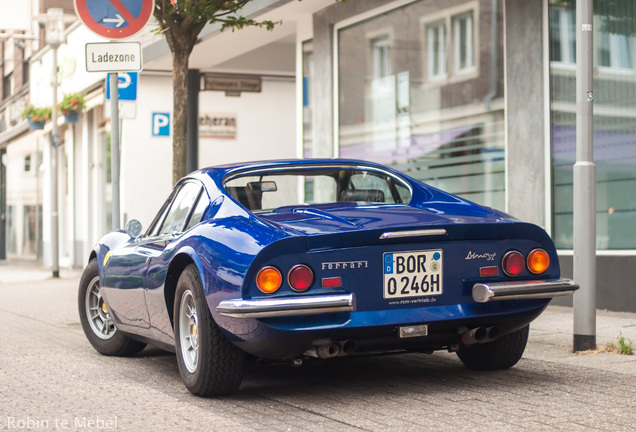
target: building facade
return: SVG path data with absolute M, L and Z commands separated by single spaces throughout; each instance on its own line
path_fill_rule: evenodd
M 191 67 L 202 75 L 199 98 L 199 166 L 235 161 L 287 157 L 343 157 L 383 162 L 434 186 L 542 226 L 550 233 L 558 247 L 564 276 L 572 276 L 573 202 L 572 170 L 575 159 L 575 86 L 576 38 L 574 0 L 350 0 L 345 3 L 322 0 L 285 1 L 255 0 L 244 11 L 249 18 L 283 20 L 272 33 L 256 29 L 220 33 L 218 26 L 206 26 L 191 58 Z M 636 311 L 636 234 L 630 227 L 636 221 L 635 172 L 636 132 L 636 15 L 626 2 L 595 0 L 594 37 L 594 148 L 597 167 L 597 243 L 598 307 Z M 60 175 L 67 192 L 63 197 L 65 246 L 69 265 L 81 265 L 91 244 L 109 228 L 108 120 L 105 116 L 103 77 L 85 80 L 79 66 L 69 82 L 92 101 L 78 124 L 65 129 L 66 171 Z M 155 114 L 171 114 L 170 55 L 163 39 L 143 38 L 145 70 L 140 75 L 136 119 L 123 120 L 122 157 L 122 221 L 135 216 L 147 225 L 170 188 L 171 137 L 153 133 Z M 7 185 L 7 251 L 10 256 L 37 256 L 38 246 L 46 265 L 47 237 L 47 132 L 27 133 L 18 121 L 10 135 L 0 134 Z M 205 77 L 245 77 L 261 79 L 261 92 L 236 94 L 206 90 Z M 89 36 L 78 26 L 69 32 L 69 42 L 81 66 L 81 46 Z M 210 133 L 208 127 L 214 117 L 238 126 L 222 135 Z M 30 86 L 22 95 L 38 93 L 38 62 L 31 61 Z M 28 228 L 44 216 L 41 232 Z

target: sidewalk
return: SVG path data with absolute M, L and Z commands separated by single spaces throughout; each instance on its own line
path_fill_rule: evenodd
M 597 347 L 600 349 L 610 342 L 618 345 L 618 338 L 622 336 L 634 349 L 634 355 L 627 355 L 605 352 L 588 352 L 572 353 L 573 325 L 573 308 L 564 306 L 549 306 L 547 310 L 531 324 L 530 338 L 523 358 L 569 364 L 636 376 L 636 313 L 616 312 L 597 310 L 597 320 L 596 331 Z
M 634 356 L 605 352 L 581 353 L 572 353 L 573 325 L 573 311 L 571 307 L 557 306 L 549 306 L 547 310 L 531 324 L 530 338 L 523 358 L 528 359 L 553 362 L 591 368 L 636 376 L 636 313 L 597 311 L 597 346 L 601 348 L 611 341 L 618 346 L 618 339 L 621 335 L 635 350 Z M 60 269 L 60 279 L 51 278 L 51 270 L 33 264 L 0 262 L 0 290 L 5 286 L 17 284 L 23 285 L 27 284 L 39 289 L 52 285 L 59 289 L 68 290 L 67 298 L 73 300 L 67 319 L 77 320 L 75 306 L 75 295 L 82 269 Z M 60 305 L 58 312 L 65 308 Z M 51 303 L 57 303 L 52 297 Z
M 25 261 L 0 261 L 0 285 L 18 282 L 43 281 L 52 277 L 52 269 L 43 267 L 39 264 Z M 77 279 L 78 282 L 82 271 L 81 269 L 76 269 L 60 268 L 60 279 Z

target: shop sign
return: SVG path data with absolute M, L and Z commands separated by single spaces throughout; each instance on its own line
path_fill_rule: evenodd
M 219 113 L 212 114 L 204 114 L 199 117 L 199 137 L 208 138 L 220 138 L 235 139 L 237 134 L 237 114 Z
M 238 95 L 242 92 L 261 92 L 262 82 L 260 77 L 223 76 L 218 76 L 208 74 L 204 76 L 204 90 L 209 91 L 223 91 L 232 96 Z

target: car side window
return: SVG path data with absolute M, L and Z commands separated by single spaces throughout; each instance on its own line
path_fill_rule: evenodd
M 161 227 L 162 223 L 166 216 L 170 208 L 170 205 L 176 192 L 177 191 L 173 191 L 166 201 L 164 203 L 153 221 L 149 227 L 146 233 L 146 237 L 153 237 L 157 236 Z
M 185 230 L 186 231 L 198 224 L 201 220 L 209 204 L 209 200 L 207 195 L 204 191 L 200 196 L 200 197 L 192 214 Z
M 201 191 L 202 187 L 198 183 L 189 182 L 182 187 L 174 199 L 158 233 L 158 236 L 182 232 L 187 218 L 190 213 L 195 202 Z

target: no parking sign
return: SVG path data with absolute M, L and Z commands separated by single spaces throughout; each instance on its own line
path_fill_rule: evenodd
M 148 22 L 152 13 L 154 5 L 154 0 L 74 0 L 75 9 L 79 18 L 86 27 L 99 36 L 111 39 L 124 39 L 132 36 L 139 32 Z

